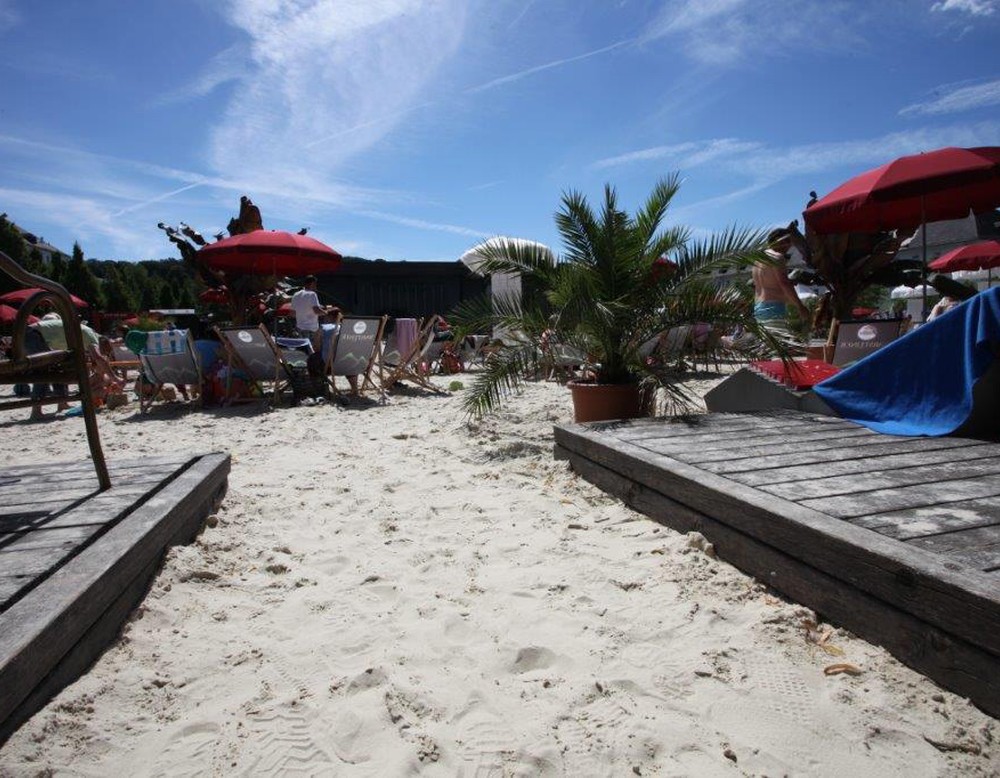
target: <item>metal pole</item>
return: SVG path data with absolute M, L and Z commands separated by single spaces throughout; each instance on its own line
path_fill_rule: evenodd
M 922 308 L 921 323 L 926 322 L 928 315 L 927 292 L 927 241 L 926 228 L 925 205 L 925 200 L 923 195 L 921 195 L 921 225 L 922 247 Z

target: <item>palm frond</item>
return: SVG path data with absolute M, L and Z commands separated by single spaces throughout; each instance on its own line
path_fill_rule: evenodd
M 518 390 L 527 376 L 537 374 L 539 366 L 538 351 L 533 342 L 523 342 L 518 345 L 509 345 L 488 357 L 483 371 L 477 374 L 463 401 L 463 408 L 468 416 L 477 418 L 498 407 L 506 397 Z

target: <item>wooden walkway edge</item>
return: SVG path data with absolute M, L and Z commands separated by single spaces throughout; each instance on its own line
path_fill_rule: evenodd
M 7 544 L 0 552 L 31 551 L 54 549 L 61 555 L 50 570 L 39 571 L 35 580 L 14 593 L 8 584 L 4 610 L 0 611 L 0 744 L 61 689 L 85 671 L 117 635 L 126 618 L 143 596 L 168 546 L 191 541 L 225 493 L 230 465 L 229 454 L 216 453 L 197 456 L 175 457 L 169 463 L 148 460 L 130 465 L 134 472 L 151 471 L 159 476 L 144 485 L 129 484 L 126 475 L 129 465 L 112 466 L 112 490 L 71 501 L 65 510 L 52 513 L 52 527 L 34 527 L 6 535 Z M 0 470 L 0 476 L 21 476 L 30 481 L 30 469 Z M 70 532 L 70 543 L 54 543 L 49 537 Z M 0 563 L 18 555 L 0 553 Z M 96 513 L 107 519 L 103 527 Z M 2 566 L 0 574 L 8 573 L 8 565 Z
M 941 459 L 938 449 L 962 448 L 954 439 L 902 439 L 876 435 L 842 420 L 789 412 L 764 418 L 741 414 L 710 414 L 692 425 L 655 420 L 555 427 L 556 452 L 581 475 L 642 513 L 679 531 L 698 530 L 714 543 L 720 557 L 830 620 L 887 649 L 905 663 L 972 701 L 994 716 L 1000 715 L 1000 576 L 994 566 L 997 550 L 985 542 L 986 552 L 957 548 L 958 557 L 937 550 L 922 537 L 907 542 L 863 525 L 869 516 L 855 517 L 841 510 L 850 500 L 873 507 L 861 509 L 873 514 L 891 498 L 901 505 L 900 488 L 873 489 L 884 475 L 879 463 L 894 457 Z M 861 462 L 848 482 L 838 484 L 827 498 L 809 497 L 835 477 L 807 478 L 809 469 L 852 470 L 850 456 Z M 908 467 L 893 473 L 895 480 L 912 483 L 905 497 L 912 502 L 924 469 Z M 965 441 L 987 463 L 1000 447 L 978 441 Z M 997 530 L 992 502 L 976 532 Z M 911 518 L 898 509 L 891 529 Z M 797 501 L 776 494 L 792 495 L 800 484 L 803 497 Z M 915 503 L 906 509 L 918 516 L 925 507 Z M 981 561 L 978 569 L 968 564 L 968 557 Z M 1000 474 L 999 459 L 991 465 Z

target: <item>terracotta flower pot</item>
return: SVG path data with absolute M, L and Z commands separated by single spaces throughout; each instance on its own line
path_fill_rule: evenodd
M 574 407 L 574 420 L 578 423 L 583 422 L 635 418 L 651 415 L 651 393 L 642 391 L 637 384 L 601 384 L 590 382 L 570 381 L 569 385 L 572 395 Z

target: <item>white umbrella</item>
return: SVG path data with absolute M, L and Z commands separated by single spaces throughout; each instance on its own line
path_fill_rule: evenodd
M 934 288 L 928 285 L 920 285 L 916 287 L 900 286 L 893 288 L 890 294 L 891 299 L 912 299 L 923 298 L 925 295 L 932 296 L 940 294 Z
M 487 246 L 495 247 L 503 243 L 507 244 L 512 243 L 518 247 L 539 247 L 551 253 L 551 249 L 543 244 L 526 239 L 498 236 L 489 239 L 466 251 L 458 260 L 467 266 L 474 273 L 482 275 L 479 268 L 484 260 L 482 249 Z M 491 275 L 491 293 L 494 297 L 521 294 L 521 280 L 518 274 L 499 273 Z

